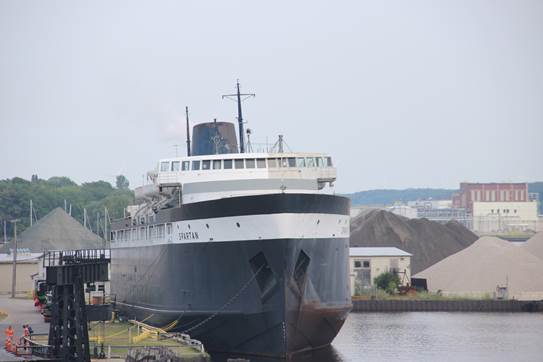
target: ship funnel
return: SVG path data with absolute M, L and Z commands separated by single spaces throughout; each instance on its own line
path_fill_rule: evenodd
M 202 123 L 194 126 L 192 136 L 192 156 L 203 155 L 221 154 L 232 153 L 238 153 L 238 143 L 237 143 L 235 127 L 233 123 L 225 122 L 214 122 Z

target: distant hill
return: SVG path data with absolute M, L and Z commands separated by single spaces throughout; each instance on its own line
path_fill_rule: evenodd
M 362 191 L 344 195 L 351 199 L 353 205 L 385 205 L 392 204 L 396 202 L 405 202 L 431 198 L 436 200 L 443 199 L 450 199 L 453 193 L 457 191 L 453 189 L 442 189 L 420 188 L 412 188 L 408 189 L 399 190 L 387 189 Z
M 459 191 L 455 189 L 412 188 L 407 189 L 399 189 L 401 190 L 386 189 L 362 191 L 343 195 L 350 198 L 353 205 L 389 205 L 397 202 L 401 202 L 405 203 L 409 201 L 413 201 L 430 198 L 435 200 L 444 199 L 450 199 L 453 193 Z M 533 182 L 528 184 L 529 192 L 538 193 L 540 202 L 539 207 L 539 213 L 543 215 L 543 182 Z

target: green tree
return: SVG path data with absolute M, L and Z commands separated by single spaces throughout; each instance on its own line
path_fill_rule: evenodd
M 123 190 L 127 190 L 129 187 L 129 182 L 127 178 L 123 175 L 120 175 L 116 176 L 116 185 L 117 189 Z
M 64 207 L 64 200 L 66 200 L 67 206 L 71 206 L 72 216 L 81 222 L 83 221 L 84 208 L 87 212 L 87 222 L 95 228 L 97 217 L 100 217 L 99 222 L 103 219 L 105 207 L 111 219 L 119 218 L 123 216 L 124 207 L 134 202 L 133 192 L 129 189 L 115 189 L 110 183 L 103 181 L 90 182 L 79 185 L 66 177 L 53 177 L 47 180 L 40 179 L 32 176 L 32 182 L 18 177 L 10 179 L 0 180 L 0 221 L 7 220 L 19 219 L 18 228 L 19 233 L 23 232 L 29 225 L 29 200 L 33 201 L 34 214 L 39 219 L 57 207 Z M 7 223 L 7 234 L 11 237 L 13 233 L 12 223 Z
M 77 186 L 77 184 L 67 177 L 52 177 L 48 179 L 47 182 L 48 183 L 54 186 L 58 187 L 73 186 Z
M 392 294 L 396 291 L 400 283 L 400 279 L 396 274 L 389 272 L 385 272 L 374 278 L 374 285 L 378 288 L 386 291 L 387 293 Z

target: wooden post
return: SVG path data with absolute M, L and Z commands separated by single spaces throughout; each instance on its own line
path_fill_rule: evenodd
M 17 249 L 17 224 L 18 220 L 11 220 L 14 225 L 14 247 L 13 256 L 12 277 L 12 285 L 11 298 L 15 298 L 16 288 L 16 277 Z

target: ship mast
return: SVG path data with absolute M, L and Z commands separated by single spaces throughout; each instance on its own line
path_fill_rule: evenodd
M 191 156 L 191 144 L 190 137 L 189 122 L 189 118 L 188 107 L 187 105 L 185 110 L 186 112 L 186 136 L 187 152 L 187 156 Z
M 249 94 L 244 94 L 240 93 L 240 87 L 239 80 L 237 80 L 237 94 L 222 95 L 222 99 L 228 98 L 229 99 L 233 99 L 234 97 L 237 102 L 238 108 L 238 125 L 239 131 L 240 149 L 240 153 L 245 153 L 244 137 L 243 124 L 242 109 L 241 102 L 251 97 L 257 96 L 253 93 Z

